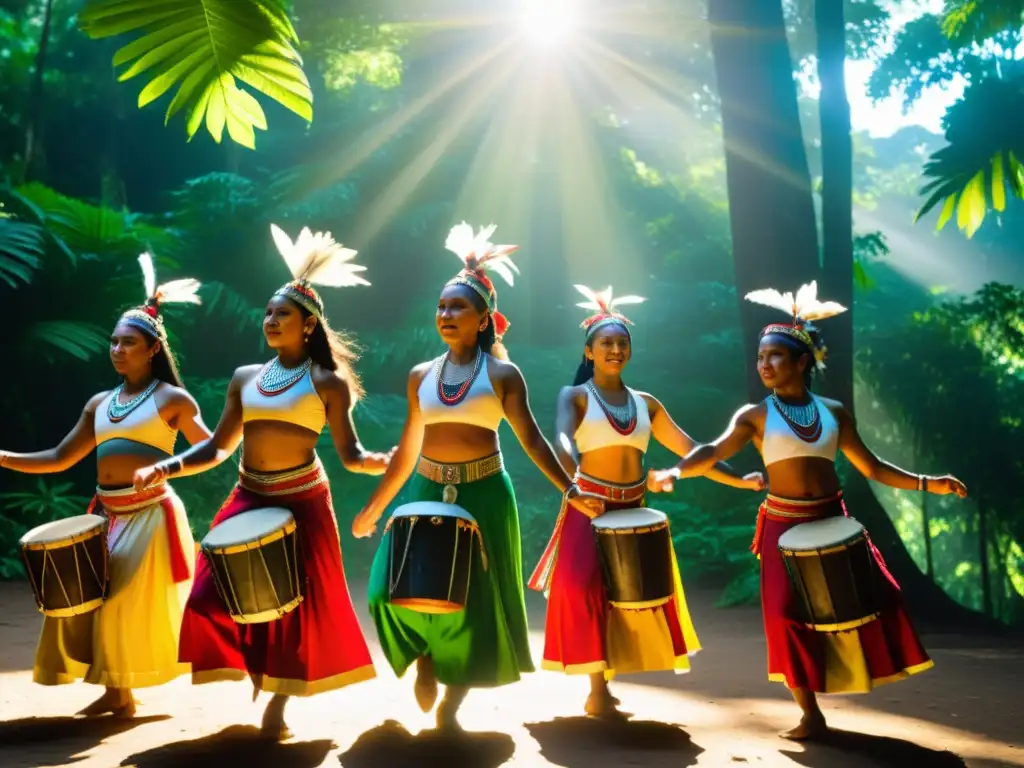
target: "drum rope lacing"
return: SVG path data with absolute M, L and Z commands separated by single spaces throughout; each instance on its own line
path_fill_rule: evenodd
M 622 405 L 613 405 L 605 399 L 591 379 L 587 381 L 587 387 L 594 396 L 612 427 L 620 434 L 628 435 L 636 428 L 638 414 L 635 400 L 628 388 L 625 390 L 627 395 L 627 402 Z
M 144 390 L 128 400 L 128 402 L 123 404 L 119 402 L 119 397 L 123 390 L 124 383 L 119 384 L 113 392 L 107 406 L 107 418 L 114 423 L 122 421 L 151 395 L 160 383 L 161 379 L 154 379 Z
M 770 396 L 780 415 L 796 436 L 807 443 L 815 443 L 822 434 L 822 422 L 819 409 L 813 395 L 807 403 L 796 405 L 788 403 L 780 399 L 774 391 Z
M 276 357 L 263 368 L 257 379 L 256 384 L 258 391 L 265 396 L 274 396 L 280 394 L 295 384 L 310 370 L 312 362 L 311 358 L 307 358 L 304 362 L 295 368 L 286 368 L 280 363 L 280 357 Z

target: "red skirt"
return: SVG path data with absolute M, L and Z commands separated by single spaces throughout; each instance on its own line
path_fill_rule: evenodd
M 265 507 L 285 507 L 294 515 L 305 563 L 304 601 L 278 620 L 257 624 L 235 624 L 217 593 L 213 574 L 205 557 L 198 559 L 193 588 L 185 608 L 179 644 L 179 660 L 191 664 L 194 684 L 250 678 L 257 689 L 292 696 L 308 696 L 376 677 L 369 650 L 353 607 L 343 568 L 339 535 L 326 476 L 318 461 L 307 467 L 269 475 L 243 472 L 239 482 L 213 520 L 212 527 L 245 511 Z
M 756 535 L 752 550 L 761 558 L 761 596 L 768 657 L 768 676 L 770 680 L 784 683 L 789 689 L 800 688 L 820 693 L 864 693 L 881 684 L 899 680 L 932 667 L 933 663 L 924 649 L 906 611 L 900 588 L 877 549 L 869 540 L 869 545 L 881 576 L 882 602 L 879 618 L 854 629 L 838 632 L 813 631 L 797 618 L 796 597 L 778 545 L 780 536 L 795 525 L 828 516 L 847 513 L 841 494 L 831 499 L 796 501 L 769 496 L 760 508 Z
M 609 606 L 599 552 L 591 520 L 573 507 L 564 505 L 560 512 L 553 536 L 529 583 L 530 588 L 541 592 L 549 588 L 542 668 L 572 674 L 605 673 L 607 678 L 619 673 L 668 670 L 685 671 L 689 669 L 688 654 L 700 649 L 688 615 L 680 581 L 676 579 L 676 596 L 664 604 L 653 608 L 636 610 L 619 609 Z M 627 487 L 605 484 L 578 475 L 576 482 L 580 490 L 604 496 L 609 510 L 644 506 L 645 483 Z

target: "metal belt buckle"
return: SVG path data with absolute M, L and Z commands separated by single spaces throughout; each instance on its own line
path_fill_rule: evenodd
M 460 478 L 460 467 L 456 465 L 443 465 L 441 470 L 442 482 L 449 484 L 455 484 L 459 482 Z

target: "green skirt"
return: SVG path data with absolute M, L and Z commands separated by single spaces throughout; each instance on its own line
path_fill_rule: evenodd
M 399 678 L 418 657 L 431 657 L 438 681 L 446 686 L 495 687 L 519 681 L 520 673 L 534 671 L 528 640 L 528 628 L 524 597 L 520 532 L 514 492 L 508 474 L 502 471 L 482 480 L 458 485 L 456 503 L 477 520 L 486 553 L 486 570 L 479 556 L 473 558 L 466 609 L 452 614 L 427 614 L 389 604 L 388 566 L 392 532 L 385 533 L 372 565 L 369 581 L 369 605 L 384 655 Z M 408 501 L 442 501 L 443 485 L 416 474 L 410 482 Z

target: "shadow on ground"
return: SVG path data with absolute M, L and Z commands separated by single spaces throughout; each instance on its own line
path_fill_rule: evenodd
M 678 726 L 660 722 L 631 720 L 607 721 L 584 717 L 566 717 L 546 722 L 525 724 L 527 729 L 540 746 L 543 757 L 551 763 L 569 768 L 588 768 L 594 761 L 595 753 L 601 753 L 603 764 L 612 764 L 613 757 L 618 757 L 617 763 L 621 765 L 642 765 L 652 768 L 685 768 L 696 764 L 697 759 L 704 749 L 692 742 L 688 733 Z
M 396 721 L 388 721 L 362 735 L 338 758 L 343 768 L 424 768 L 431 765 L 440 768 L 496 768 L 512 758 L 516 746 L 509 735 L 491 732 L 457 732 L 451 733 L 426 730 L 414 735 Z
M 109 738 L 146 724 L 170 719 L 165 715 L 128 719 L 109 717 L 84 718 L 67 716 L 53 717 L 25 718 L 0 722 L 0 765 L 6 764 L 3 756 L 4 750 L 44 743 L 54 748 L 55 755 L 40 759 L 39 766 L 61 766 L 75 762 L 74 757 L 90 750 Z
M 798 764 L 810 768 L 825 768 L 834 764 L 839 754 L 847 758 L 853 755 L 863 758 L 865 766 L 883 768 L 966 768 L 966 762 L 954 753 L 934 750 L 900 739 L 832 729 L 825 739 L 812 743 L 804 743 L 794 751 L 784 748 L 779 751 Z
M 323 763 L 328 754 L 335 746 L 331 740 L 279 743 L 261 736 L 258 728 L 251 726 L 231 726 L 215 734 L 198 739 L 171 743 L 133 755 L 122 761 L 121 765 L 136 768 L 227 768 L 234 765 L 250 768 L 315 768 Z

